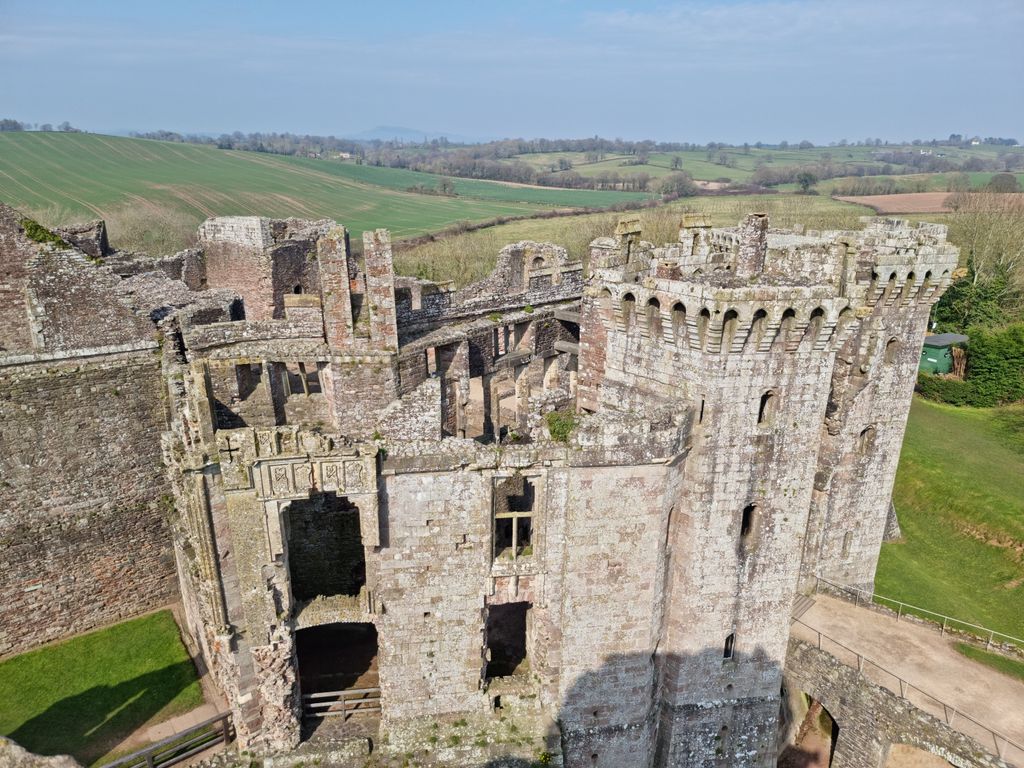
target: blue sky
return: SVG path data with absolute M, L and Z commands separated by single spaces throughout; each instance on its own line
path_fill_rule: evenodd
M 0 116 L 36 122 L 66 120 L 92 131 L 164 129 L 205 132 L 270 130 L 343 135 L 386 124 L 479 137 L 575 137 L 591 135 L 683 141 L 780 141 L 931 137 L 959 133 L 1024 137 L 1024 0 L 736 0 L 729 2 L 628 3 L 518 0 L 462 2 L 261 2 L 0 0 Z

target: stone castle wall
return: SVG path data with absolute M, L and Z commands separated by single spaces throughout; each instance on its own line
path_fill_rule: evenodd
M 138 352 L 0 367 L 0 560 L 0 589 L 5 596 L 5 610 L 0 613 L 0 655 L 26 650 L 36 645 L 127 618 L 175 600 L 177 589 L 167 521 L 174 508 L 161 457 L 160 438 L 165 422 L 160 361 L 155 345 Z

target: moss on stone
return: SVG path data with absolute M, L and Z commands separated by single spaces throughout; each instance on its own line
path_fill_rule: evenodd
M 62 248 L 68 248 L 72 247 L 66 241 L 37 222 L 29 218 L 25 217 L 19 222 L 26 236 L 31 240 L 38 243 L 47 244 L 52 244 Z

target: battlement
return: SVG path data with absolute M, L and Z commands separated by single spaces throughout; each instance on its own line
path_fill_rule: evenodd
M 792 232 L 769 229 L 767 217 L 754 213 L 737 228 L 711 229 L 703 218 L 685 218 L 678 243 L 625 254 L 626 245 L 605 237 L 593 242 L 590 250 L 602 253 L 589 292 L 606 328 L 695 352 L 766 353 L 772 351 L 833 351 L 841 345 L 852 322 L 880 309 L 935 302 L 947 286 L 958 256 L 956 249 L 945 241 L 945 226 L 928 224 L 912 227 L 899 220 L 870 221 L 864 230 L 847 232 Z

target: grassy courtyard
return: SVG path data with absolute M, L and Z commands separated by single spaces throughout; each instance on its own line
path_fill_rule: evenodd
M 881 594 L 1024 638 L 1024 477 L 1024 407 L 993 409 L 957 408 L 914 398 L 893 495 L 904 541 L 883 545 L 876 578 L 876 590 Z
M 203 698 L 196 671 L 180 639 L 171 611 L 161 611 L 11 658 L 0 663 L 0 733 L 11 738 L 30 751 L 43 754 L 70 754 L 85 765 L 95 763 L 141 726 L 185 712 L 202 704 Z

